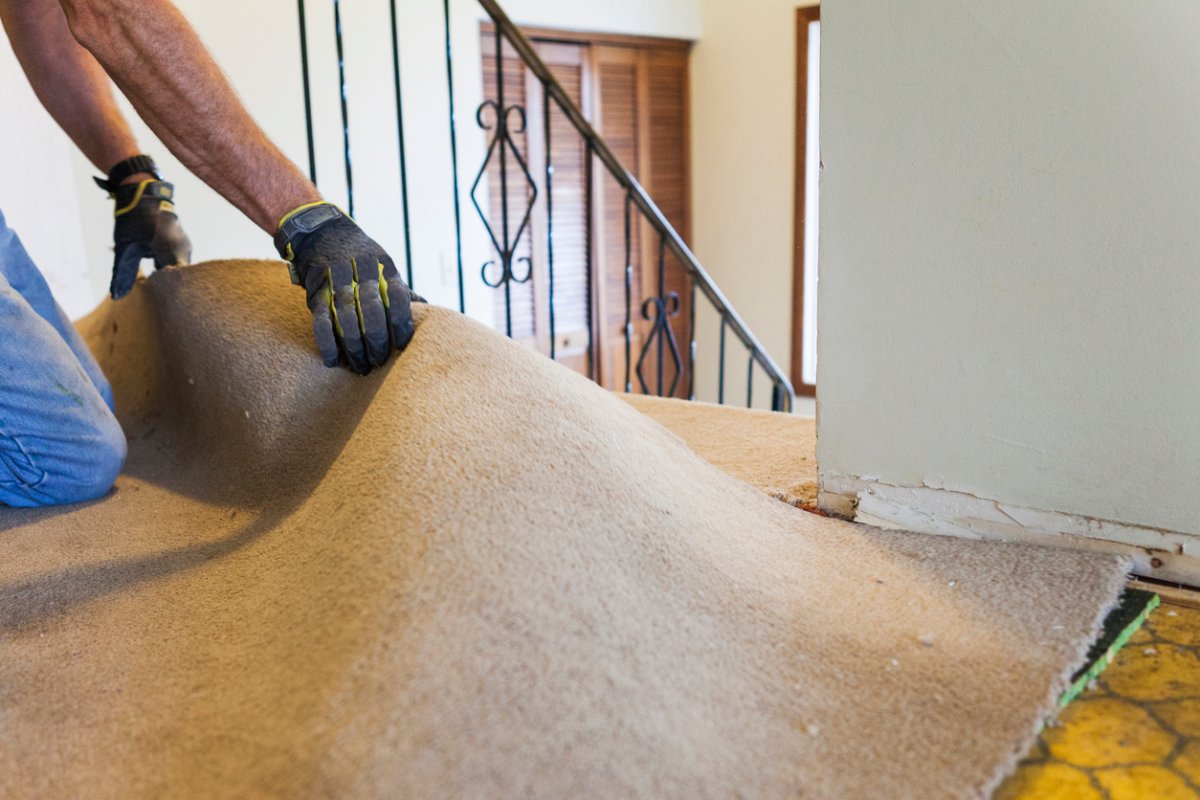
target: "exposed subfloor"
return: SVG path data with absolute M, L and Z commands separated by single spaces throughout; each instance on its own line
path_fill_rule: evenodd
M 1058 724 L 1044 729 L 1033 751 L 996 794 L 997 800 L 1121 800 L 1136 798 L 1163 800 L 1200 798 L 1200 611 L 1167 601 L 1153 612 L 1147 621 L 1088 690 L 1061 712 Z

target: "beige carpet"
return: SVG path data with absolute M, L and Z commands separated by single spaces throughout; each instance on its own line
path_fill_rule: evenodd
M 813 418 L 668 398 L 621 393 L 621 398 L 683 439 L 695 453 L 729 474 L 750 484 L 785 502 L 810 509 L 816 509 L 818 481 L 816 458 L 816 426 Z
M 398 798 L 402 797 L 889 798 L 971 797 L 987 792 L 1021 752 L 1122 584 L 1122 566 L 1113 558 L 885 532 L 806 514 L 724 474 L 631 406 L 532 352 L 446 310 L 423 311 L 412 347 L 388 369 L 364 378 L 320 366 L 301 300 L 279 264 L 225 262 L 160 273 L 119 304 L 102 306 L 88 321 L 86 333 L 113 381 L 131 444 L 129 466 L 112 496 L 83 508 L 0 512 L 0 796 L 16 798 Z

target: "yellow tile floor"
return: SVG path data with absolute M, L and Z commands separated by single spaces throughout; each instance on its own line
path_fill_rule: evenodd
M 1095 682 L 1060 713 L 1057 723 L 1044 729 L 1031 753 L 994 796 L 1000 800 L 1200 800 L 1200 611 L 1163 601 Z

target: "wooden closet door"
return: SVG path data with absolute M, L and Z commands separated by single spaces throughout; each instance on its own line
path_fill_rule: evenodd
M 598 382 L 610 389 L 622 391 L 630 380 L 636 384 L 636 376 L 626 374 L 625 328 L 627 317 L 626 292 L 626 196 L 624 190 L 597 160 L 594 166 L 594 187 L 598 226 L 595 236 L 596 265 L 599 278 L 596 282 Z M 645 98 L 639 87 L 644 83 L 641 52 L 633 48 L 601 45 L 592 47 L 593 73 L 596 84 L 597 112 L 594 124 L 617 159 L 636 176 L 643 174 L 643 160 L 650 157 L 644 121 Z M 630 345 L 632 362 L 637 360 L 645 328 L 637 322 L 636 305 L 641 294 L 642 268 L 644 264 L 643 227 L 636 214 L 631 214 L 629 254 L 632 277 L 630 306 L 633 325 Z
M 632 327 L 628 375 L 626 370 L 625 193 L 607 171 L 597 165 L 596 193 L 602 221 L 595 245 L 601 278 L 598 282 L 599 381 L 608 388 L 624 390 L 628 384 L 633 392 L 660 394 L 659 371 L 661 351 L 661 393 L 687 397 L 690 383 L 688 346 L 691 327 L 690 280 L 674 255 L 662 248 L 659 236 L 634 207 L 630 232 L 631 287 L 628 308 Z M 682 46 L 633 47 L 600 45 L 591 48 L 596 86 L 598 130 L 615 154 L 645 188 L 686 241 L 690 237 L 687 118 L 687 50 Z M 655 318 L 665 310 L 667 326 L 653 331 Z
M 527 73 L 530 125 L 530 154 L 539 186 L 534 243 L 537 284 L 535 288 L 539 330 L 546 333 L 539 340 L 541 350 L 548 355 L 551 307 L 554 315 L 554 356 L 561 363 L 583 374 L 589 374 L 588 317 L 592 310 L 587 265 L 588 237 L 585 142 L 557 104 L 549 102 L 549 151 L 553 172 L 548 182 L 546 174 L 546 95 L 540 82 L 531 73 Z M 592 100 L 587 44 L 535 41 L 537 51 L 561 85 L 585 114 L 590 115 Z M 552 250 L 547 228 L 552 210 Z M 551 256 L 553 260 L 553 285 L 550 270 Z
M 626 193 L 597 158 L 592 161 L 592 195 L 587 196 L 587 163 L 585 142 L 555 103 L 550 104 L 549 146 L 553 171 L 551 192 L 547 192 L 544 90 L 506 43 L 503 62 L 505 106 L 520 105 L 525 111 L 525 126 L 513 125 L 512 137 L 538 190 L 531 219 L 514 252 L 514 273 L 523 278 L 526 257 L 532 260 L 531 280 L 495 290 L 496 326 L 510 335 L 543 353 L 551 354 L 550 314 L 554 313 L 554 355 L 558 361 L 612 389 L 659 394 L 660 344 L 662 356 L 661 394 L 689 395 L 690 282 L 676 257 L 660 250 L 660 239 L 634 206 L 630 213 L 629 262 L 632 268 L 628 304 L 631 333 L 626 371 Z M 602 37 L 590 42 L 583 35 L 535 33 L 532 40 L 539 54 L 623 164 L 642 183 L 686 241 L 690 235 L 687 118 L 687 43 Z M 507 174 L 510 236 L 514 234 L 530 197 L 529 188 L 515 159 L 509 156 Z M 489 224 L 502 242 L 503 220 L 499 159 L 494 155 L 487 166 Z M 498 86 L 494 32 L 485 25 L 482 42 L 485 98 L 496 99 Z M 547 240 L 548 202 L 553 201 L 553 304 L 551 300 L 550 246 Z M 667 311 L 671 342 L 661 327 L 656 335 L 653 322 L 661 308 Z M 664 276 L 660 285 L 659 257 L 663 258 Z M 588 225 L 589 199 L 594 221 Z M 589 317 L 594 331 L 589 342 Z
M 657 48 L 645 51 L 645 62 L 648 132 L 650 156 L 645 174 L 645 186 L 668 220 L 686 242 L 691 242 L 688 117 L 687 51 L 676 48 Z M 691 281 L 681 261 L 667 249 L 662 254 L 664 279 L 660 285 L 654 279 L 659 272 L 656 261 L 643 283 L 644 297 L 658 297 L 662 292 L 678 298 L 677 305 L 668 304 L 667 310 L 675 314 L 668 320 L 680 362 L 676 364 L 669 348 L 663 349 L 664 384 L 661 394 L 687 398 L 690 392 L 690 340 L 693 327 Z M 644 372 L 651 393 L 659 393 L 649 378 L 656 377 L 657 347 L 648 356 Z M 658 241 L 655 235 L 649 243 L 653 258 L 659 259 Z M 672 393 L 669 386 L 674 379 L 675 388 Z M 635 391 L 641 391 L 641 385 L 635 385 Z

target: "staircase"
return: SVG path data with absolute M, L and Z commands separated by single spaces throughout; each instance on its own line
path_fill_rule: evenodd
M 490 20 L 494 46 L 484 58 L 495 58 L 493 87 L 476 110 L 475 120 L 487 139 L 486 156 L 469 188 L 460 181 L 460 126 L 455 113 L 455 55 L 452 45 L 451 0 L 441 0 L 445 26 L 445 76 L 448 95 L 449 172 L 453 198 L 458 308 L 467 312 L 468 281 L 479 281 L 496 294 L 495 326 L 514 337 L 514 295 L 528 296 L 534 282 L 548 312 L 534 346 L 550 357 L 617 391 L 697 400 L 697 374 L 707 376 L 702 399 L 755 406 L 755 384 L 769 388 L 756 404 L 789 413 L 796 397 L 790 381 L 724 296 L 663 212 L 591 124 L 531 43 L 494 0 L 476 0 Z M 555 329 L 562 298 L 554 293 L 568 266 L 561 246 L 556 257 L 554 200 L 567 173 L 557 179 L 550 141 L 552 116 L 567 120 L 586 156 L 582 173 L 586 233 L 584 251 L 569 256 L 584 263 L 568 265 L 586 281 L 583 341 L 577 342 Z M 414 289 L 410 198 L 396 0 L 389 0 L 392 65 L 407 278 Z M 623 297 L 612 289 L 622 275 L 603 274 L 595 253 L 606 204 L 591 202 L 600 179 L 623 199 Z M 332 0 L 348 205 L 354 215 L 353 177 L 350 165 L 350 128 L 344 59 L 341 0 Z M 310 175 L 315 181 L 316 165 L 306 0 L 297 0 Z M 512 70 L 512 53 L 541 86 L 541 108 L 529 109 L 505 96 L 504 69 Z M 464 269 L 463 233 L 468 225 L 482 226 L 493 254 L 477 271 Z M 542 163 L 533 164 L 523 133 L 533 129 L 546 138 Z M 601 283 L 606 293 L 606 311 L 596 308 Z M 698 343 L 700 330 L 706 330 L 704 349 Z M 539 242 L 532 243 L 536 215 Z M 613 273 L 611 256 L 604 270 Z

